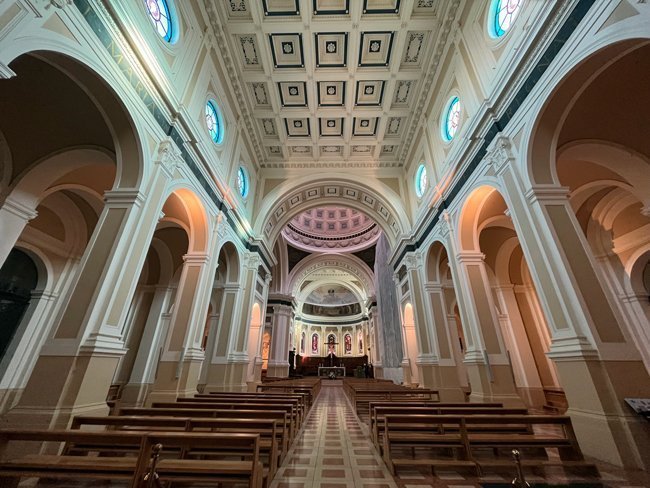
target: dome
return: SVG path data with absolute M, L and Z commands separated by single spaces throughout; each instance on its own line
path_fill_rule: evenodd
M 286 239 L 292 244 L 300 248 L 311 251 L 339 251 L 343 249 L 347 251 L 353 251 L 363 249 L 375 243 L 379 236 L 381 229 L 375 221 L 362 212 L 348 207 L 338 206 L 326 206 L 310 209 L 293 218 L 282 231 Z

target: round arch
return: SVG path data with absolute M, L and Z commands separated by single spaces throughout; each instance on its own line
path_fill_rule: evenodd
M 64 74 L 84 92 L 100 112 L 113 138 L 116 151 L 115 160 L 117 171 L 113 189 L 124 188 L 140 188 L 145 180 L 145 159 L 143 150 L 147 145 L 143 137 L 144 131 L 138 127 L 127 106 L 127 102 L 132 96 L 118 90 L 122 85 L 98 59 L 71 45 L 58 40 L 34 36 L 28 36 L 5 43 L 7 48 L 0 52 L 0 58 L 9 65 L 22 56 L 31 56 L 50 65 Z
M 566 64 L 555 76 L 558 81 L 536 96 L 537 100 L 545 100 L 533 116 L 534 123 L 529 125 L 522 138 L 522 145 L 525 156 L 523 173 L 531 185 L 546 184 L 558 185 L 557 164 L 559 136 L 569 115 L 581 96 L 598 77 L 619 60 L 639 49 L 650 45 L 650 40 L 647 39 L 647 31 L 630 26 L 630 30 L 620 29 L 618 35 L 624 32 L 624 39 L 601 38 L 585 48 L 573 61 Z
M 253 227 L 256 234 L 264 236 L 267 242 L 274 243 L 283 227 L 298 214 L 317 206 L 332 205 L 341 205 L 344 200 L 345 205 L 365 213 L 376 221 L 384 231 L 391 245 L 395 244 L 399 236 L 407 232 L 410 220 L 398 195 L 388 187 L 378 182 L 372 186 L 342 178 L 333 179 L 324 175 L 316 179 L 312 176 L 289 180 L 269 193 L 261 203 L 257 219 Z
M 287 281 L 287 292 L 294 296 L 297 296 L 301 286 L 308 276 L 319 270 L 325 268 L 329 268 L 347 272 L 357 277 L 362 284 L 368 297 L 374 296 L 375 293 L 373 281 L 373 273 L 365 263 L 355 256 L 345 255 L 318 254 L 308 257 L 300 262 L 289 274 Z

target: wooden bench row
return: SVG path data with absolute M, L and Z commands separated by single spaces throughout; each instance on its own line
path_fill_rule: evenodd
M 395 415 L 385 415 L 382 440 L 382 456 L 388 468 L 394 474 L 399 467 L 427 466 L 433 470 L 439 467 L 451 468 L 465 467 L 473 469 L 479 477 L 485 468 L 513 468 L 511 457 L 503 454 L 517 448 L 522 452 L 522 466 L 527 467 L 560 466 L 598 476 L 597 467 L 585 461 L 580 449 L 569 416 L 495 414 L 491 415 L 465 414 L 423 415 L 410 413 Z M 559 457 L 549 456 L 546 449 L 557 449 Z
M 371 402 L 369 409 L 369 429 L 373 441 L 380 450 L 382 444 L 381 440 L 384 429 L 385 417 L 388 415 L 432 415 L 455 414 L 465 415 L 488 414 L 493 414 L 497 415 L 506 414 L 515 414 L 524 415 L 528 413 L 526 408 L 503 408 L 502 404 L 498 403 L 450 403 L 428 402 Z
M 142 480 L 140 465 L 144 455 L 140 445 L 131 441 L 132 434 L 140 437 L 152 434 L 196 437 L 196 433 L 249 434 L 256 436 L 255 463 L 260 468 L 248 482 L 248 486 L 268 486 L 308 410 L 308 396 L 304 394 L 264 393 L 221 393 L 179 399 L 175 402 L 159 402 L 148 408 L 122 408 L 117 416 L 101 417 L 82 416 L 74 418 L 71 431 L 59 431 L 55 434 L 65 443 L 60 455 L 18 457 L 7 461 L 7 466 L 0 467 L 0 483 L 15 486 L 21 476 L 103 478 L 117 466 L 135 487 L 135 480 Z M 215 481 L 243 481 L 243 475 L 234 478 L 231 468 L 226 468 L 221 479 L 222 466 L 211 462 L 225 460 L 230 461 L 247 460 L 251 456 L 237 443 L 225 443 L 220 447 L 203 445 L 189 446 L 167 441 L 160 467 L 170 469 L 170 458 L 183 460 L 182 464 L 171 466 L 176 470 L 187 470 L 186 477 L 177 477 L 181 481 L 202 481 L 201 461 L 211 461 L 210 469 L 215 470 Z M 80 429 L 104 427 L 103 434 L 117 435 L 121 441 L 106 443 L 93 437 L 82 437 L 86 434 L 98 434 Z M 28 440 L 44 442 L 53 440 L 51 431 L 30 432 Z M 97 466 L 87 460 L 91 458 L 101 460 Z M 167 480 L 174 480 L 176 475 L 164 474 Z M 20 432 L 14 432 L 12 440 L 18 440 Z M 102 457 L 88 456 L 93 453 L 99 453 Z M 196 471 L 196 476 L 192 479 L 191 471 Z M 237 465 L 242 472 L 244 465 Z
M 243 483 L 252 488 L 260 488 L 262 484 L 262 466 L 259 459 L 259 435 L 247 434 L 216 434 L 212 433 L 111 431 L 105 432 L 53 431 L 0 430 L 0 453 L 4 455 L 0 465 L 0 487 L 17 487 L 22 477 L 42 477 L 56 479 L 88 479 L 125 480 L 133 488 L 152 486 L 154 480 L 164 483 L 170 482 L 214 484 L 223 483 Z M 38 443 L 48 442 L 91 446 L 97 455 L 69 455 L 33 454 L 10 456 L 21 450 L 9 446 L 16 441 Z M 107 451 L 114 454 L 116 450 L 134 454 L 122 456 L 103 456 Z

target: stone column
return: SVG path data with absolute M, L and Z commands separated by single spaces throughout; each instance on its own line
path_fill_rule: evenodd
M 379 328 L 378 323 L 379 317 L 377 304 L 376 302 L 372 302 L 368 310 L 369 324 L 369 331 L 368 331 L 370 342 L 368 346 L 370 349 L 369 360 L 373 367 L 374 376 L 377 378 L 384 378 L 383 373 L 382 350 L 383 352 L 383 336 Z
M 413 308 L 415 331 L 418 352 L 412 367 L 417 370 L 412 381 L 429 388 L 433 387 L 438 362 L 436 338 L 431 334 L 432 330 L 427 312 L 423 294 L 423 283 L 426 281 L 422 275 L 424 267 L 422 253 L 408 253 L 403 260 L 407 271 L 407 277 L 411 299 L 410 302 Z
M 492 401 L 501 402 L 509 406 L 521 406 L 522 402 L 517 393 L 505 346 L 503 341 L 482 253 L 474 251 L 464 251 L 456 254 L 453 266 L 457 266 L 460 279 L 453 282 L 462 284 L 460 292 L 464 297 L 464 306 L 461 312 L 463 323 L 466 327 L 467 346 L 465 360 L 472 392 L 471 401 Z
M 247 350 L 249 328 L 252 308 L 255 297 L 255 289 L 258 271 L 261 259 L 257 253 L 248 253 L 243 256 L 242 279 L 242 285 L 228 285 L 224 287 L 220 325 L 218 331 L 209 339 L 210 347 L 213 352 L 207 365 L 206 382 L 206 391 L 219 391 L 223 390 L 242 391 L 247 390 L 247 375 L 249 358 Z
M 38 215 L 35 209 L 32 209 L 9 197 L 4 202 L 0 208 L 0 236 L 3 236 L 0 240 L 0 268 L 1 268 L 20 236 L 28 222 L 33 219 Z
M 291 321 L 293 313 L 291 305 L 284 303 L 277 303 L 272 305 L 273 309 L 272 330 L 272 335 L 267 374 L 270 377 L 288 377 L 289 369 L 288 357 L 289 351 L 289 333 Z
M 159 286 L 154 289 L 154 294 L 135 359 L 128 382 L 123 388 L 120 404 L 126 406 L 140 406 L 144 405 L 154 383 L 157 366 L 162 354 L 162 339 L 166 336 L 169 323 L 164 316 L 164 311 L 169 310 L 173 289 L 166 286 Z
M 541 408 L 545 402 L 544 393 L 530 343 L 514 292 L 514 285 L 507 285 L 503 284 L 495 287 L 494 289 L 500 302 L 500 309 L 499 320 L 503 334 L 509 353 L 518 392 L 527 406 Z
M 204 320 L 207 312 L 207 296 L 211 288 L 208 284 L 214 275 L 213 271 L 217 266 L 210 266 L 210 257 L 202 253 L 191 253 L 183 256 L 184 263 L 179 282 L 174 309 L 161 358 L 158 364 L 158 369 L 152 392 L 149 396 L 148 402 L 175 400 L 176 397 L 193 395 L 197 390 L 200 370 L 204 357 L 200 341 L 197 337 L 205 324 Z
M 515 166 L 510 141 L 504 137 L 497 137 L 491 145 L 487 158 L 502 183 L 509 208 L 551 331 L 551 345 L 549 355 L 555 362 L 560 380 L 569 404 L 569 414 L 584 453 L 614 464 L 648 469 L 650 465 L 650 429 L 648 423 L 633 413 L 624 403 L 626 397 L 650 397 L 650 377 L 634 344 L 630 343 L 610 302 L 616 298 L 608 296 L 594 267 L 593 256 L 568 200 L 568 189 L 553 185 L 542 185 L 526 188 Z
M 264 285 L 262 290 L 263 300 L 260 304 L 260 317 L 258 325 L 251 322 L 249 334 L 248 345 L 249 364 L 247 382 L 249 391 L 256 391 L 256 386 L 261 383 L 261 376 L 263 360 L 262 359 L 262 343 L 266 305 L 271 278 L 271 274 L 266 274 L 264 281 Z
M 16 331 L 15 336 L 25 340 L 20 340 L 13 342 L 16 346 L 15 351 L 7 351 L 0 365 L 0 371 L 4 371 L 0 381 L 0 414 L 6 412 L 17 403 L 28 379 L 27 375 L 32 368 L 38 357 L 38 352 L 49 331 L 50 325 L 49 321 L 58 297 L 57 293 L 46 290 L 34 290 L 31 294 L 31 298 L 28 310 L 25 313 L 21 322 L 21 330 Z
M 104 208 L 78 267 L 75 280 L 66 298 L 66 305 L 56 320 L 52 335 L 42 348 L 19 404 L 6 417 L 9 424 L 25 427 L 54 428 L 66 428 L 74 414 L 107 414 L 106 397 L 119 361 L 123 354 L 122 327 L 165 197 L 167 183 L 172 178 L 179 160 L 179 154 L 171 141 L 165 141 L 160 147 L 158 160 L 151 171 L 146 196 L 137 189 L 119 189 L 106 192 Z
M 438 284 L 425 284 L 424 289 L 428 298 L 429 310 L 431 312 L 432 334 L 435 338 L 435 343 L 437 347 L 437 362 L 431 366 L 431 380 L 425 379 L 424 386 L 430 388 L 437 389 L 440 393 L 441 402 L 461 402 L 466 400 L 459 381 L 458 366 L 452 349 L 455 345 L 452 339 L 457 337 L 451 327 L 455 327 L 455 323 L 449 322 L 446 307 L 443 287 Z

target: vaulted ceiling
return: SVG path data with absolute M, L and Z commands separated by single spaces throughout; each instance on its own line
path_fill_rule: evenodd
M 374 167 L 397 167 L 402 166 L 450 30 L 459 0 L 207 0 L 206 6 L 232 81 L 239 96 L 246 124 L 262 168 L 343 166 Z

